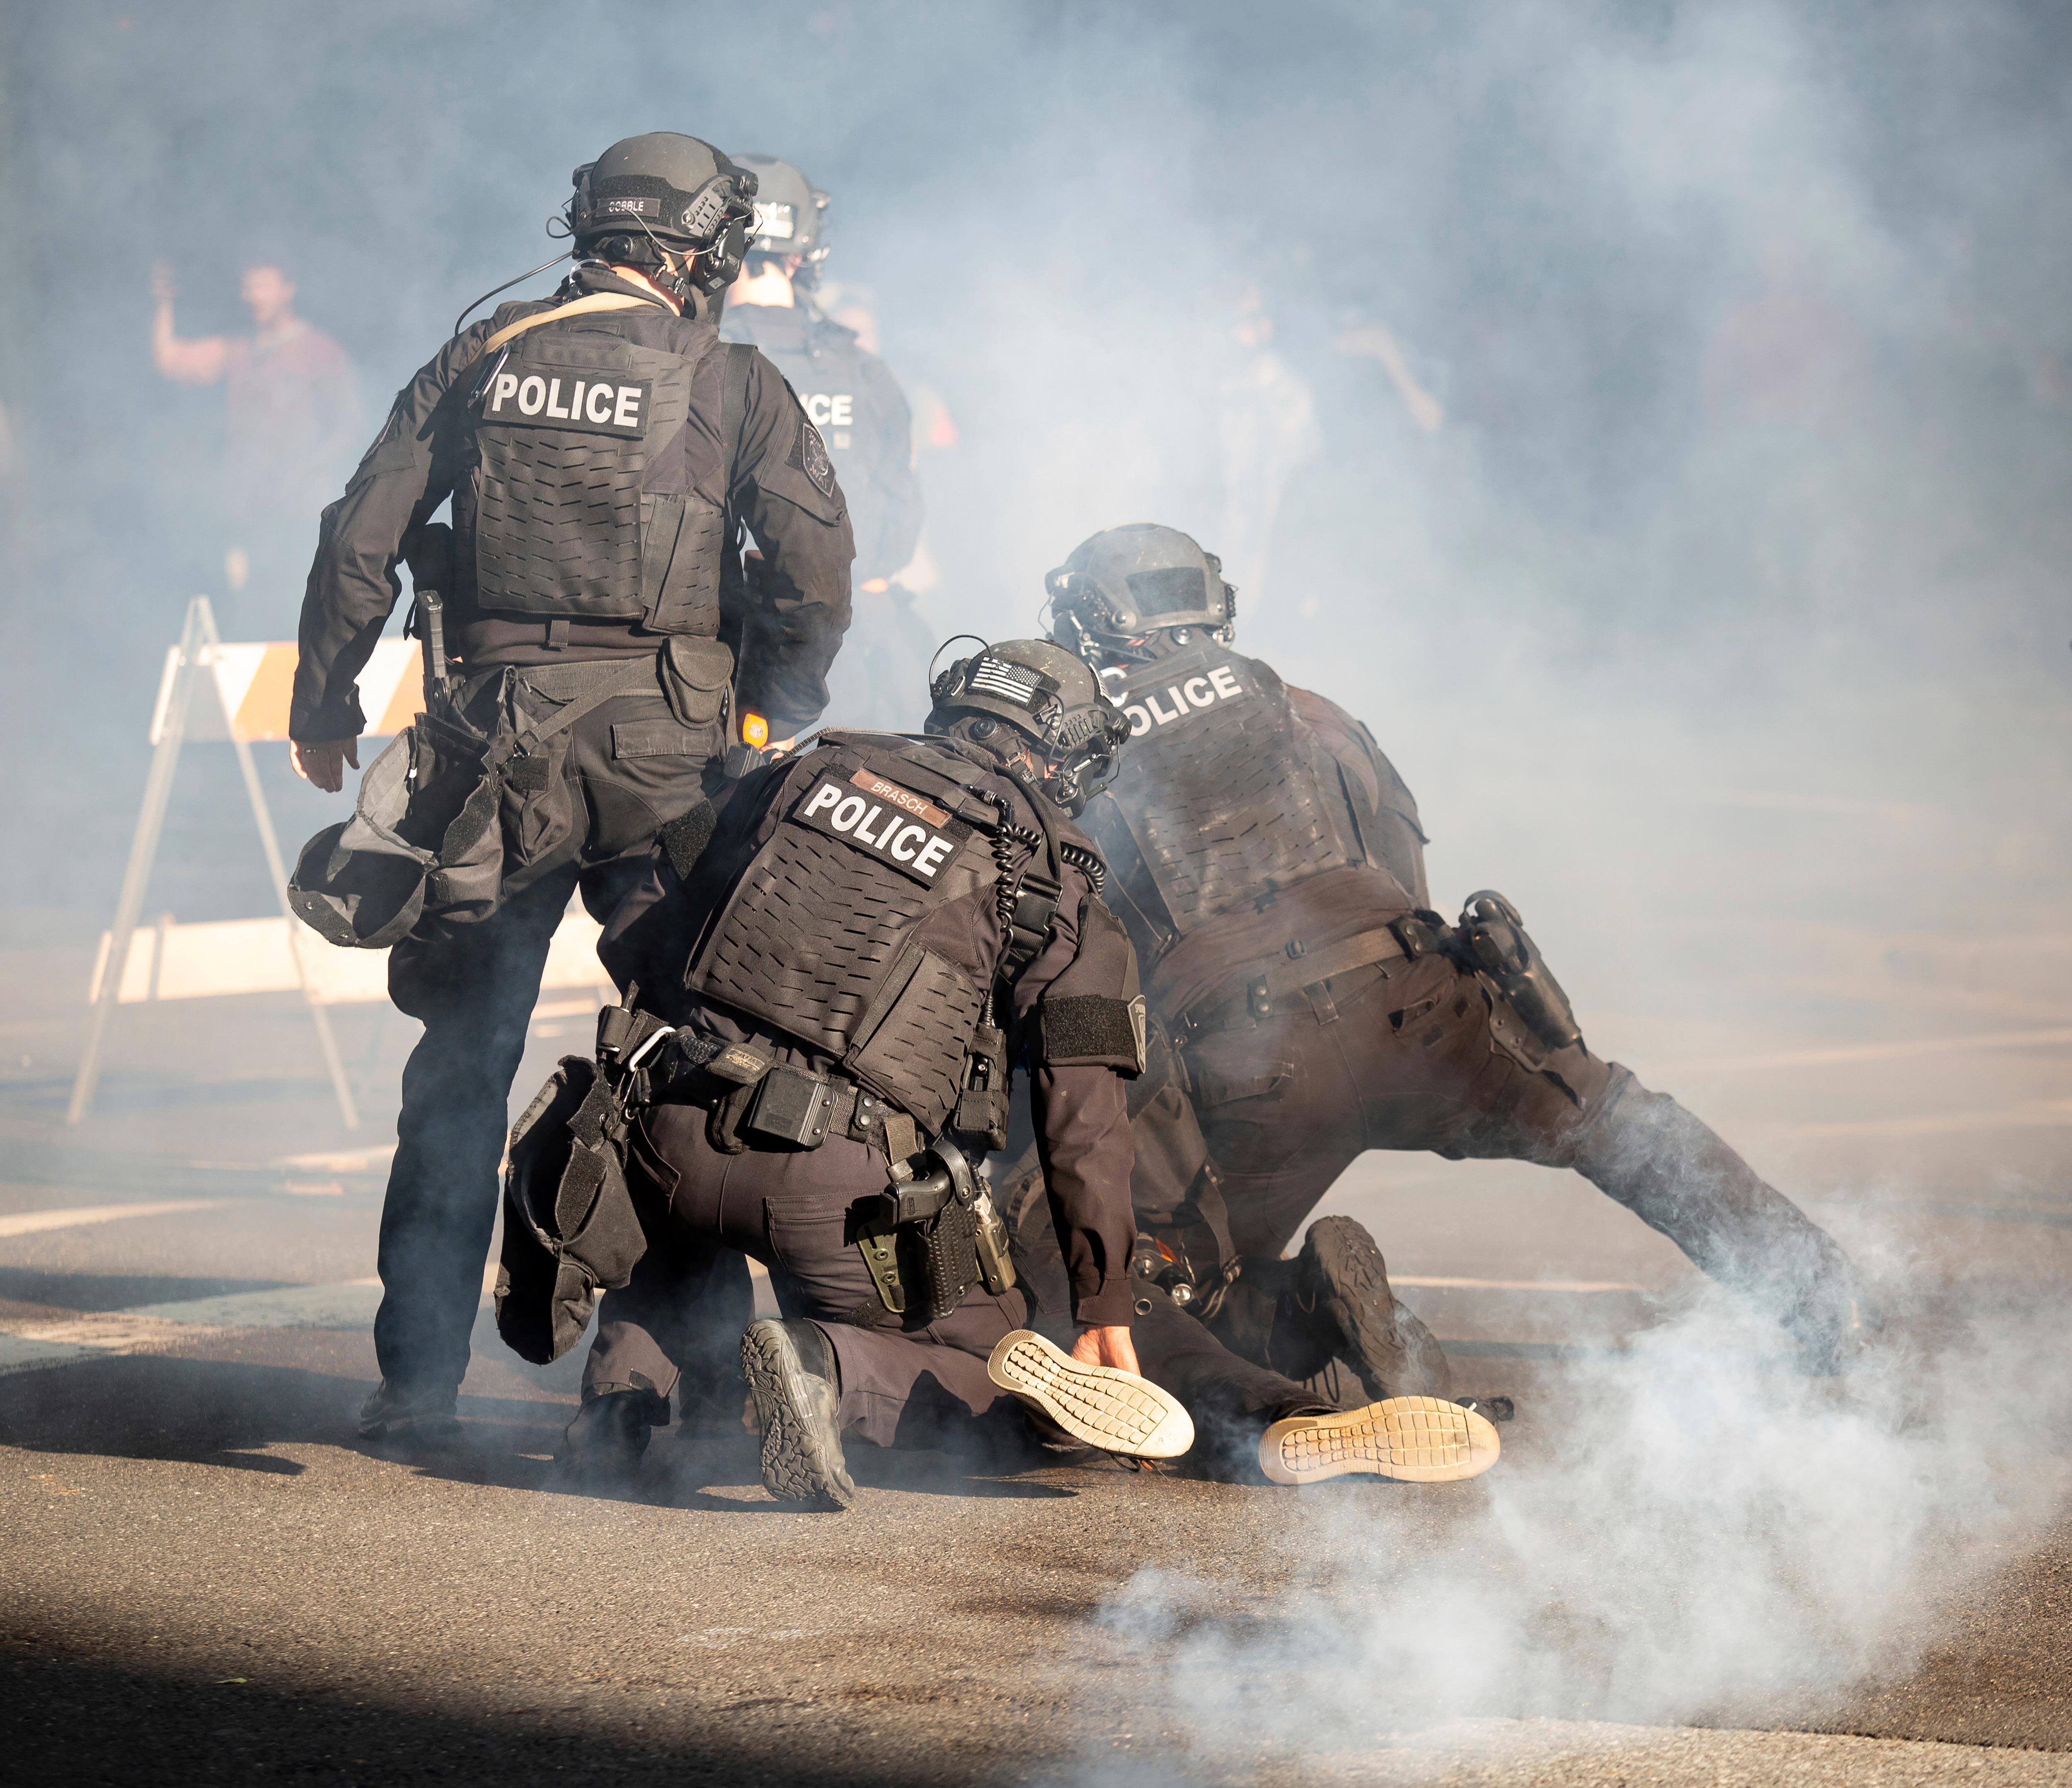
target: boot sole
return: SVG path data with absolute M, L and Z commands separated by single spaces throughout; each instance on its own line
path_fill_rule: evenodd
M 762 1425 L 761 1477 L 772 1498 L 827 1513 L 847 1509 L 855 1502 L 855 1490 L 843 1464 L 839 1434 L 823 1432 L 825 1426 L 811 1412 L 808 1376 L 789 1338 L 776 1324 L 764 1320 L 752 1324 L 742 1338 L 742 1363 Z
M 1495 1427 L 1482 1415 L 1443 1399 L 1421 1395 L 1392 1398 L 1347 1412 L 1286 1419 L 1270 1425 L 1260 1443 L 1258 1460 L 1265 1475 L 1276 1484 L 1300 1486 L 1346 1474 L 1364 1474 L 1410 1482 L 1452 1482 L 1478 1476 L 1497 1463 L 1502 1444 Z
M 1421 1395 L 1450 1390 L 1449 1375 L 1443 1368 L 1435 1375 L 1418 1371 L 1410 1340 L 1399 1326 L 1398 1305 L 1388 1282 L 1384 1258 L 1371 1236 L 1352 1219 L 1328 1216 L 1313 1225 L 1305 1239 L 1326 1289 L 1330 1313 L 1345 1338 L 1351 1354 L 1344 1359 L 1370 1396 L 1403 1383 L 1404 1377 L 1438 1377 Z
M 1145 1379 L 1116 1369 L 1083 1364 L 1031 1330 L 1016 1330 L 1002 1338 L 988 1360 L 989 1377 L 996 1386 L 1033 1405 L 1074 1438 L 1106 1452 L 1142 1458 L 1175 1458 L 1188 1451 L 1195 1439 L 1192 1418 L 1176 1398 Z

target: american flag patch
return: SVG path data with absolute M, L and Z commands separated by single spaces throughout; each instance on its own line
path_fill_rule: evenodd
M 989 657 L 982 659 L 970 676 L 968 688 L 995 695 L 1026 708 L 1034 706 L 1036 695 L 1044 680 L 1041 673 L 1034 669 Z

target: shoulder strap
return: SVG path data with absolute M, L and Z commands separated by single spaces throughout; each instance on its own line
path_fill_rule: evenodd
M 724 343 L 721 345 L 726 358 L 722 370 L 721 436 L 728 455 L 728 483 L 731 487 L 734 467 L 739 454 L 741 435 L 745 425 L 749 373 L 755 349 L 753 344 Z
M 621 293 L 596 293 L 519 319 L 492 333 L 485 341 L 481 350 L 483 356 L 495 351 L 519 335 L 537 327 L 582 314 L 636 308 L 655 302 L 660 308 L 659 302 Z

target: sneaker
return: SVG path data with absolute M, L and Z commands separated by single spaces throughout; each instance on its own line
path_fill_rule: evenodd
M 1194 1442 L 1194 1424 L 1186 1408 L 1170 1393 L 1143 1377 L 1115 1368 L 1084 1364 L 1031 1330 L 1011 1331 L 995 1346 L 987 1365 L 992 1383 L 1029 1404 L 1073 1438 L 1109 1453 L 1139 1458 L 1172 1458 L 1186 1453 Z
M 404 1441 L 435 1445 L 449 1442 L 458 1437 L 459 1425 L 456 1413 L 457 1386 L 406 1386 L 385 1378 L 362 1404 L 357 1417 L 357 1432 L 364 1440 Z
M 1333 1351 L 1358 1375 L 1369 1400 L 1382 1400 L 1412 1393 L 1445 1396 L 1450 1390 L 1450 1370 L 1438 1342 L 1420 1319 L 1392 1296 L 1381 1252 L 1366 1228 L 1350 1217 L 1330 1215 L 1310 1225 L 1298 1259 L 1298 1281 L 1320 1317 L 1337 1332 Z
M 650 1441 L 657 1400 L 653 1392 L 635 1387 L 608 1391 L 586 1399 L 566 1429 L 555 1456 L 557 1465 L 583 1478 L 603 1482 L 628 1479 L 635 1474 Z
M 1303 1485 L 1341 1475 L 1363 1473 L 1413 1483 L 1452 1482 L 1478 1476 L 1497 1462 L 1501 1443 L 1494 1426 L 1478 1412 L 1435 1396 L 1403 1396 L 1381 1401 L 1351 1412 L 1284 1419 L 1269 1426 L 1260 1444 L 1259 1464 L 1268 1480 L 1281 1485 Z
M 752 1322 L 742 1337 L 742 1359 L 762 1432 L 761 1476 L 772 1498 L 820 1511 L 839 1511 L 853 1505 L 857 1489 L 845 1467 L 839 1427 L 838 1373 L 832 1345 L 816 1325 L 808 1321 L 765 1318 Z

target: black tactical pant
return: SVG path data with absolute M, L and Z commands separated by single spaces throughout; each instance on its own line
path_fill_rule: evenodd
M 1197 1298 L 1191 1336 L 1173 1324 L 1170 1301 L 1150 1287 L 1139 1301 L 1137 1345 L 1147 1375 L 1186 1400 L 1200 1427 L 1248 1426 L 1346 1396 L 1319 1396 L 1320 1355 L 1305 1342 L 1281 1253 L 1340 1175 L 1367 1149 L 1429 1150 L 1449 1158 L 1518 1159 L 1574 1169 L 1675 1243 L 1704 1270 L 1774 1317 L 1820 1361 L 1841 1343 L 1855 1317 L 1856 1274 L 1838 1246 L 1692 1113 L 1579 1046 L 1556 1053 L 1538 1068 L 1507 1053 L 1491 1031 L 1492 992 L 1447 957 L 1432 956 L 1361 968 L 1322 983 L 1262 1021 L 1244 1021 L 1182 1042 L 1175 1063 L 1154 1026 L 1149 1072 L 1132 1088 L 1133 1194 L 1141 1230 L 1188 1261 L 1207 1291 L 1223 1263 L 1214 1216 L 1222 1218 L 1240 1272 L 1224 1294 Z M 1031 1260 L 1042 1260 L 1040 1197 L 1031 1201 L 1026 1157 L 1001 1182 Z M 1402 1390 L 1447 1395 L 1442 1367 Z
M 1578 1045 L 1554 1053 L 1536 1067 L 1507 1052 L 1492 1032 L 1493 990 L 1446 956 L 1387 962 L 1331 979 L 1260 1022 L 1247 1021 L 1182 1042 L 1196 1118 L 1227 1206 L 1231 1236 L 1241 1256 L 1276 1257 L 1332 1184 L 1366 1149 L 1428 1150 L 1449 1158 L 1518 1159 L 1574 1169 L 1679 1245 L 1705 1272 L 1746 1296 L 1817 1353 L 1832 1348 L 1854 1320 L 1855 1273 L 1838 1246 L 1693 1114 Z
M 520 884 L 487 919 L 428 938 L 409 937 L 393 948 L 388 972 L 393 1003 L 426 1027 L 404 1071 L 397 1141 L 380 1223 L 378 1265 L 384 1293 L 374 1329 L 383 1376 L 409 1386 L 457 1386 L 465 1375 L 499 1198 L 498 1169 L 508 1127 L 508 1096 L 520 1060 L 549 945 L 572 894 L 580 888 L 586 910 L 601 921 L 645 871 L 653 833 L 701 798 L 717 730 L 689 730 L 677 725 L 658 688 L 656 693 L 613 697 L 573 724 L 555 754 L 560 786 L 529 795 L 507 794 L 503 818 L 508 880 Z
M 989 1379 L 985 1359 L 1001 1337 L 1026 1325 L 1030 1307 L 1019 1288 L 997 1297 L 975 1286 L 955 1312 L 932 1325 L 885 1313 L 853 1238 L 855 1219 L 887 1185 L 884 1157 L 871 1146 L 837 1137 L 812 1150 L 753 1149 L 736 1156 L 721 1153 L 707 1137 L 707 1112 L 694 1105 L 660 1105 L 644 1114 L 632 1139 L 627 1170 L 650 1243 L 626 1288 L 606 1294 L 584 1376 L 585 1397 L 635 1387 L 667 1398 L 685 1367 L 696 1371 L 709 1356 L 717 1321 L 707 1302 L 717 1256 L 750 1256 L 766 1264 L 783 1314 L 815 1321 L 830 1338 L 839 1367 L 841 1426 L 880 1446 L 934 1448 L 954 1441 L 991 1412 L 1019 1427 L 1019 1412 Z

